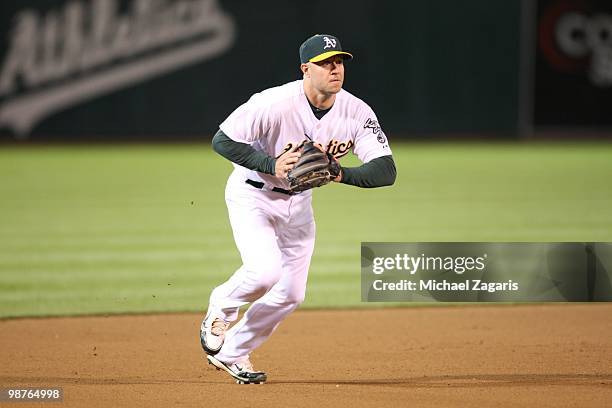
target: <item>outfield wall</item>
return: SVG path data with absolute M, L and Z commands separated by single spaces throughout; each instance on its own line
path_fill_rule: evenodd
M 567 92 L 578 71 L 569 79 L 551 70 L 537 45 L 538 25 L 549 8 L 568 3 L 563 0 L 540 0 L 540 8 L 525 0 L 498 2 L 493 7 L 489 1 L 416 0 L 411 2 L 351 0 L 297 2 L 281 0 L 175 0 L 4 0 L 0 5 L 0 139 L 152 139 L 178 139 L 211 135 L 231 110 L 259 90 L 299 78 L 298 46 L 310 33 L 333 32 L 357 58 L 348 64 L 345 87 L 373 105 L 385 130 L 396 137 L 435 137 L 439 135 L 488 135 L 492 138 L 529 133 L 535 126 L 609 125 L 611 116 L 600 105 L 611 100 L 608 85 L 594 93 L 581 83 Z M 589 100 L 576 103 L 577 111 L 564 100 Z M 608 27 L 605 21 L 597 26 L 602 34 Z
M 571 1 L 563 0 L 540 0 L 537 7 L 536 46 L 535 59 L 533 123 L 536 129 L 549 129 L 572 128 L 578 130 L 598 130 L 612 129 L 612 2 L 607 0 Z

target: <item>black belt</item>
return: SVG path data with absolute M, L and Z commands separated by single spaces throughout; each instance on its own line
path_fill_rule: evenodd
M 262 182 L 255 181 L 250 179 L 246 179 L 245 182 L 250 185 L 254 187 L 262 190 L 265 184 Z M 288 195 L 294 195 L 297 193 L 291 192 L 293 191 L 283 189 L 278 187 L 272 187 L 271 191 L 280 193 Z

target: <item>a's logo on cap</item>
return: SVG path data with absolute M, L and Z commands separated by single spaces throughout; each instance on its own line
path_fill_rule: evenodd
M 336 40 L 334 39 L 330 39 L 329 37 L 325 36 L 323 38 L 324 42 L 325 40 L 325 45 L 323 49 L 331 48 L 335 48 L 336 46 Z

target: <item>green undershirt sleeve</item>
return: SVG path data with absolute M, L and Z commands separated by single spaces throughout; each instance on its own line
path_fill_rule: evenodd
M 255 150 L 251 145 L 245 143 L 237 142 L 231 139 L 220 129 L 219 129 L 213 138 L 212 143 L 213 150 L 222 156 L 231 161 L 246 168 L 263 173 L 274 175 L 275 169 L 276 159 L 263 152 Z
M 214 151 L 231 161 L 246 168 L 263 173 L 274 175 L 275 169 L 276 159 L 263 152 L 255 150 L 251 145 L 245 143 L 237 142 L 229 138 L 220 128 L 213 138 L 212 145 Z M 342 168 L 343 175 L 341 182 L 347 184 L 365 188 L 371 188 L 392 185 L 396 178 L 396 168 L 392 156 L 382 156 L 360 166 L 351 168 Z
M 357 167 L 349 168 L 342 167 L 343 173 L 341 183 L 358 186 L 364 188 L 373 188 L 391 185 L 395 182 L 396 176 L 396 169 L 394 161 L 391 155 L 374 158 L 369 162 Z

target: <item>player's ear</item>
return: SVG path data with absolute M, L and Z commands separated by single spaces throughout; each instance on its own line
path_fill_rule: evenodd
M 302 72 L 305 77 L 309 77 L 308 68 L 308 64 L 302 64 L 301 63 L 300 68 Z

